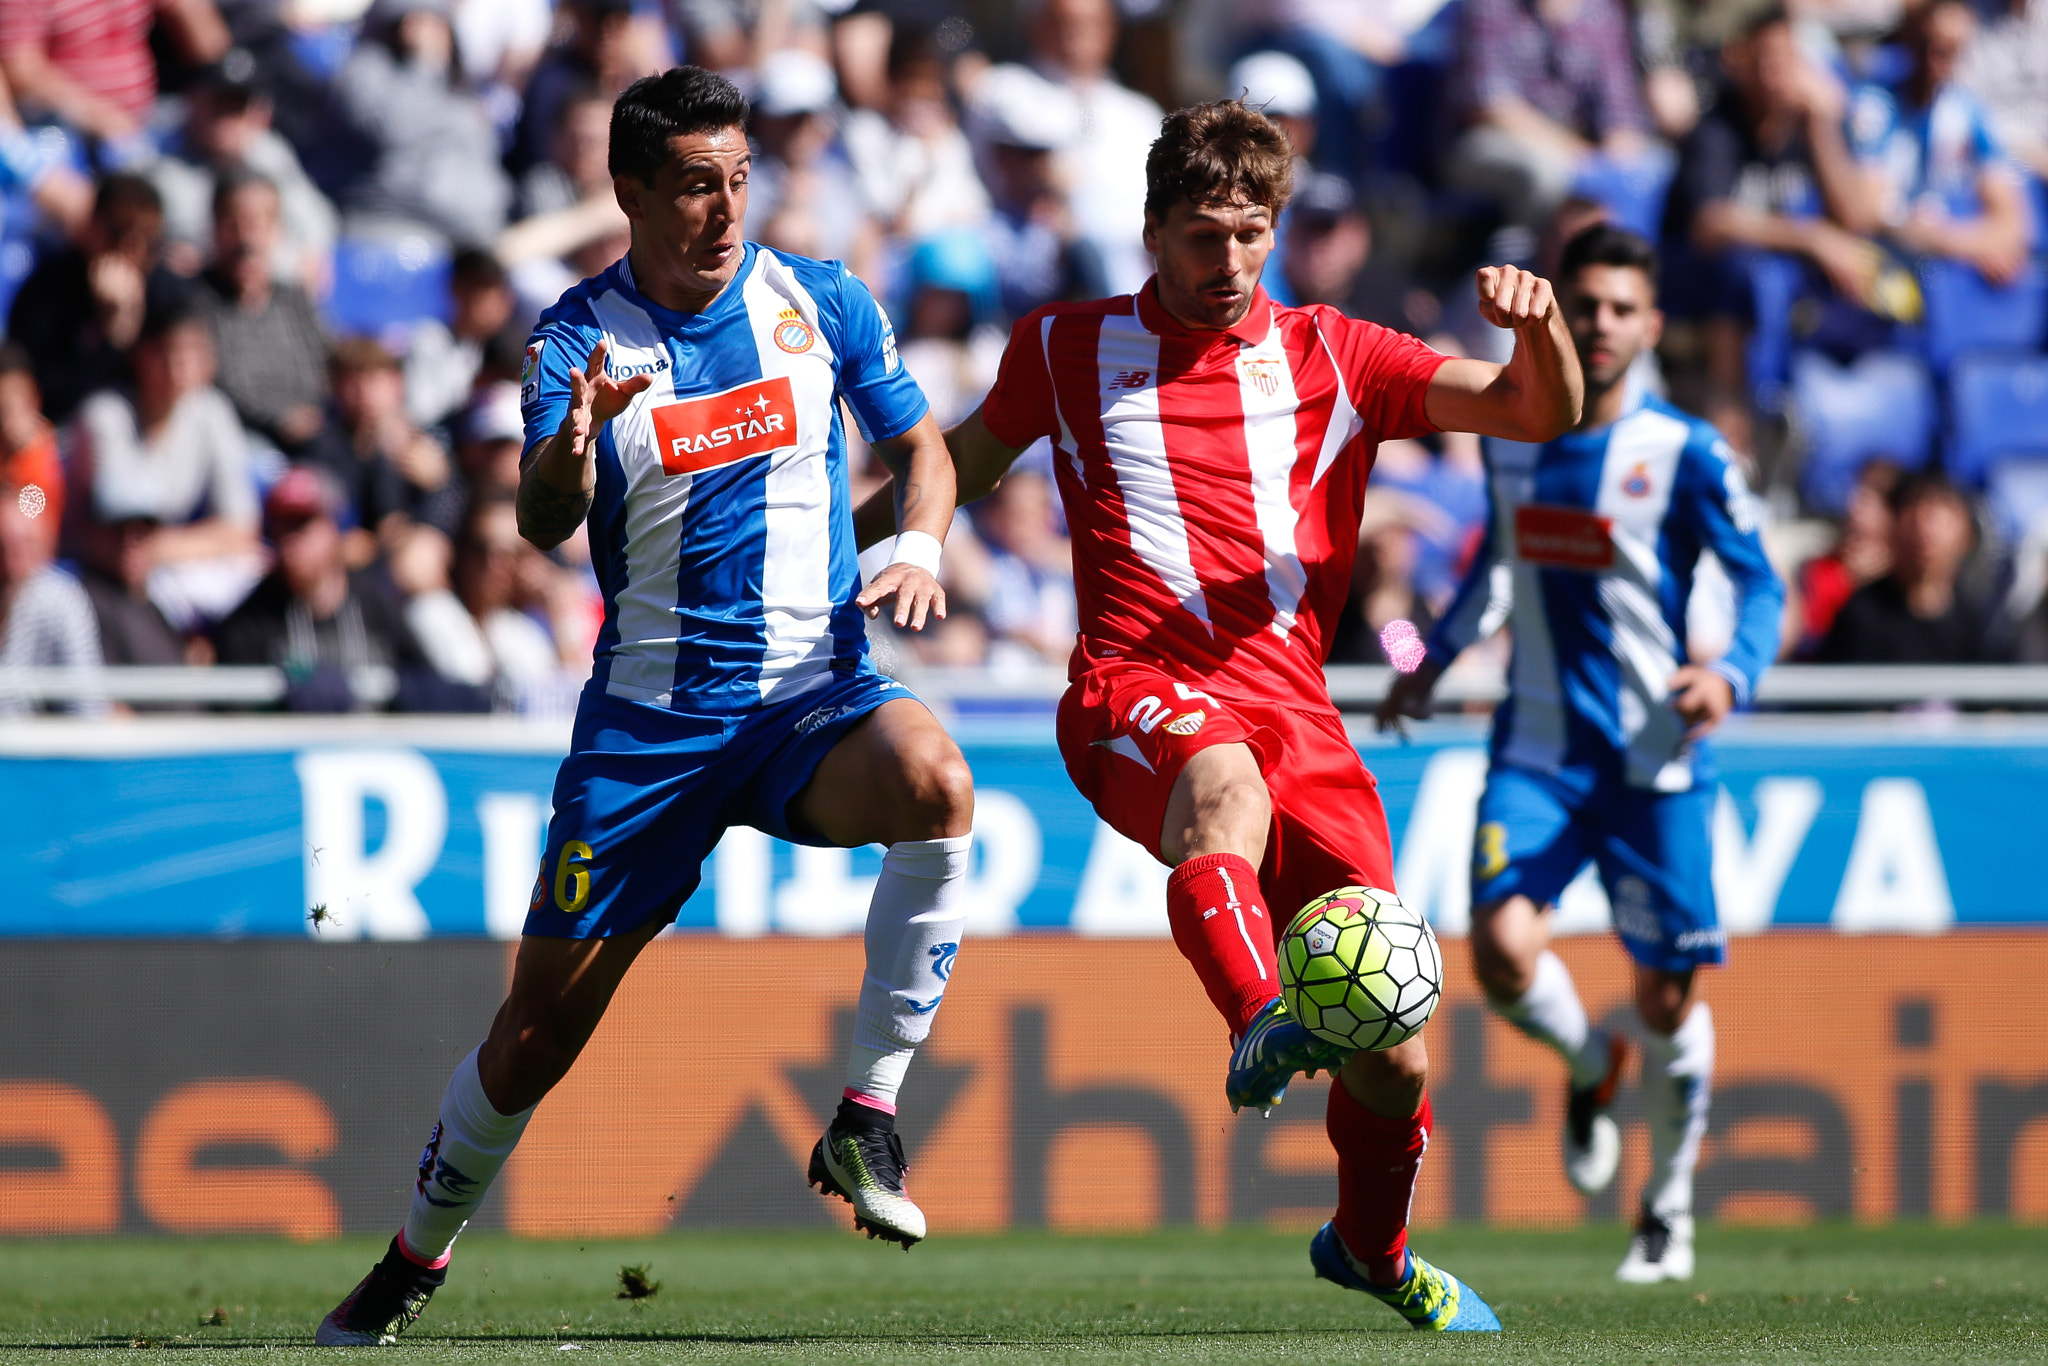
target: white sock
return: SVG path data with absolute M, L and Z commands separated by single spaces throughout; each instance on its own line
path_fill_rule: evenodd
M 1497 1012 L 1521 1033 L 1558 1053 L 1569 1065 L 1573 1086 L 1587 1087 L 1599 1081 L 1609 1066 L 1607 1032 L 1592 1027 L 1568 968 L 1554 952 L 1545 949 L 1538 958 L 1530 987 L 1519 1000 L 1507 1004 L 1493 1003 Z
M 439 1117 L 420 1162 L 418 1183 L 402 1233 L 403 1248 L 413 1259 L 435 1268 L 447 1263 L 455 1241 L 515 1147 L 533 1113 L 532 1108 L 508 1117 L 497 1111 L 485 1096 L 477 1063 L 478 1050 L 474 1050 L 456 1067 L 441 1104 Z
M 966 915 L 962 897 L 972 843 L 972 836 L 901 842 L 888 846 L 872 900 L 865 928 L 866 967 L 848 1061 L 846 1097 L 893 1114 L 898 1092 L 916 1047 L 925 1040 L 954 964 Z
M 1704 1001 L 1695 1003 L 1686 1019 L 1672 1035 L 1645 1032 L 1642 1101 L 1650 1137 L 1651 1167 L 1643 1202 L 1660 1218 L 1691 1214 L 1694 1174 L 1701 1140 L 1707 1126 L 1715 1048 L 1715 1034 L 1710 1009 Z

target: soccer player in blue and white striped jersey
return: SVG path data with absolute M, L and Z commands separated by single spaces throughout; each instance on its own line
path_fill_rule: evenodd
M 1714 1050 L 1712 1014 L 1693 994 L 1694 968 L 1724 961 L 1711 878 L 1712 760 L 1705 738 L 1734 707 L 1747 702 L 1777 649 L 1784 593 L 1759 540 L 1759 509 L 1727 444 L 1709 425 L 1631 387 L 1630 367 L 1660 336 L 1654 251 L 1639 236 L 1598 224 L 1569 242 L 1558 273 L 1559 298 L 1585 373 L 1586 403 L 1577 428 L 1541 446 L 1490 440 L 1485 448 L 1492 508 L 1485 542 L 1415 671 L 1398 679 L 1378 713 L 1382 730 L 1426 713 L 1436 678 L 1466 647 L 1506 622 L 1515 642 L 1507 698 L 1495 716 L 1488 783 L 1480 803 L 1474 853 L 1472 945 L 1476 973 L 1493 1006 L 1517 1029 L 1561 1054 L 1570 1070 L 1564 1159 L 1569 1180 L 1588 1194 L 1606 1188 L 1618 1170 L 1620 1133 L 1608 1112 L 1627 1052 L 1621 1041 L 1591 1024 L 1565 964 L 1548 948 L 1555 900 L 1589 861 L 1596 865 L 1613 907 L 1614 927 L 1635 965 L 1637 1007 L 1644 1023 L 1643 1109 L 1651 1135 L 1652 1167 L 1631 1249 L 1617 1274 L 1624 1281 L 1684 1280 L 1692 1275 L 1692 1176 L 1706 1119 Z M 1734 641 L 1718 660 L 1689 661 L 1685 613 L 1699 563 L 1708 552 L 1718 559 L 1739 597 Z
M 615 103 L 609 139 L 614 192 L 632 227 L 628 256 L 566 293 L 530 339 L 521 393 L 528 440 L 517 504 L 522 535 L 549 550 L 585 523 L 606 609 L 591 680 L 582 697 L 509 993 L 484 1043 L 457 1066 L 421 1160 L 411 1210 L 383 1260 L 319 1326 L 321 1344 L 385 1343 L 416 1319 L 443 1276 L 457 1236 L 511 1153 L 536 1105 L 570 1068 L 639 950 L 676 916 L 724 829 L 743 824 L 793 842 L 827 846 L 887 845 L 866 923 L 866 960 L 842 1105 L 810 1158 L 810 1181 L 852 1203 L 858 1228 L 908 1247 L 926 1234 L 925 1217 L 903 1190 L 903 1151 L 893 1125 L 897 1089 L 944 993 L 961 937 L 973 796 L 965 759 L 931 713 L 869 661 L 863 619 L 892 603 L 896 624 L 917 629 L 946 610 L 936 571 L 956 492 L 947 447 L 873 297 L 844 267 L 765 249 L 743 239 L 749 165 L 745 100 L 722 76 L 685 67 L 635 83 Z M 855 554 L 842 400 L 897 479 L 900 534 L 864 590 Z M 726 1007 L 706 997 L 707 1021 Z

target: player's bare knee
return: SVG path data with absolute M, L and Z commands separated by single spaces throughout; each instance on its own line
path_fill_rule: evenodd
M 905 785 L 907 793 L 901 820 L 912 832 L 901 837 L 912 839 L 951 838 L 971 832 L 974 806 L 972 771 L 956 746 L 942 737 L 906 764 Z
M 1427 1086 L 1428 1072 L 1427 1048 L 1420 1036 L 1383 1051 L 1354 1053 L 1342 1069 L 1341 1082 L 1355 1099 L 1375 1113 L 1392 1118 L 1406 1118 L 1418 1109 Z
M 1536 911 L 1521 898 L 1512 898 L 1508 901 L 1483 905 L 1474 909 L 1470 933 L 1470 943 L 1475 977 L 1488 996 L 1497 1003 L 1519 1000 L 1530 988 L 1543 945 L 1541 936 L 1534 933 Z
M 1205 852 L 1239 848 L 1254 840 L 1262 845 L 1271 821 L 1271 797 L 1263 780 L 1255 776 L 1232 775 L 1198 791 L 1189 846 Z
M 1691 971 L 1678 972 L 1639 970 L 1636 983 L 1636 1001 L 1638 1013 L 1646 1028 L 1661 1034 L 1672 1034 L 1683 1024 L 1690 1008 L 1692 977 Z

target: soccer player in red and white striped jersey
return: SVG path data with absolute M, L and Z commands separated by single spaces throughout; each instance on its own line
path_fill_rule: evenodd
M 1366 482 L 1380 441 L 1451 429 L 1540 443 L 1571 428 L 1583 402 L 1583 378 L 1548 282 L 1510 266 L 1478 272 L 1481 314 L 1517 335 L 1508 365 L 1446 357 L 1416 340 L 1322 307 L 1280 308 L 1258 287 L 1292 175 L 1285 137 L 1259 112 L 1228 100 L 1172 113 L 1149 154 L 1145 238 L 1158 272 L 1136 295 L 1038 309 L 1016 325 L 995 386 L 979 411 L 948 435 L 964 503 L 990 490 L 1025 447 L 1048 437 L 1073 539 L 1080 634 L 1057 727 L 1069 774 L 1105 820 L 1172 866 L 1167 907 L 1174 936 L 1236 1041 L 1226 1089 L 1233 1105 L 1272 1106 L 1297 1072 L 1341 1064 L 1327 1123 L 1339 1161 L 1339 1209 L 1311 1247 L 1318 1274 L 1383 1298 L 1421 1329 L 1496 1329 L 1499 1323 L 1478 1296 L 1406 1250 L 1406 1216 L 1430 1125 L 1424 1039 L 1346 1057 L 1290 1019 L 1279 999 L 1275 942 L 1295 907 L 1341 885 L 1395 888 L 1386 821 L 1374 786 L 1330 701 L 1322 670 L 1349 585 Z M 870 539 L 887 519 L 880 497 L 864 514 Z

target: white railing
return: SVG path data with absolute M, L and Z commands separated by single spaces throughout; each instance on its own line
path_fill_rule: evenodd
M 1862 665 L 1780 665 L 1767 674 L 1757 700 L 1764 708 L 1795 710 L 1945 705 L 2048 710 L 2048 665 L 1894 666 Z M 139 706 L 258 708 L 276 706 L 289 686 L 283 669 L 264 666 L 169 667 L 129 666 L 87 671 L 51 668 L 0 668 L 0 697 L 56 704 L 96 699 Z M 1032 707 L 1054 703 L 1066 686 L 1064 670 L 1046 667 L 995 671 L 967 668 L 906 669 L 903 680 L 934 703 Z M 1394 671 L 1384 666 L 1342 665 L 1327 669 L 1331 696 L 1344 710 L 1371 710 L 1384 695 Z M 1436 701 L 1445 708 L 1497 704 L 1505 694 L 1505 680 L 1497 669 L 1461 668 L 1448 671 L 1435 690 Z M 373 667 L 356 671 L 351 680 L 356 696 L 372 707 L 389 700 L 396 688 L 391 670 Z

